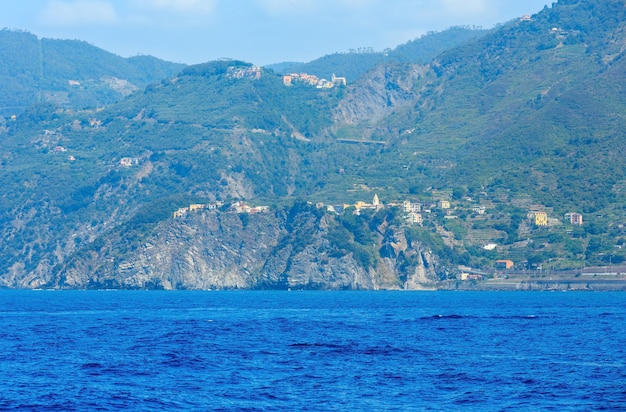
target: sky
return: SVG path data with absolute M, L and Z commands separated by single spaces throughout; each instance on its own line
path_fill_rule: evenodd
M 290 61 L 307 62 L 331 53 L 368 48 L 379 51 L 399 45 L 419 37 L 430 31 L 441 31 L 452 26 L 475 26 L 490 28 L 523 15 L 537 13 L 553 1 L 537 0 L 1 0 L 0 28 L 28 31 L 40 37 L 84 40 L 91 44 L 124 57 L 146 54 L 174 62 L 195 64 L 223 58 L 233 58 L 261 65 Z

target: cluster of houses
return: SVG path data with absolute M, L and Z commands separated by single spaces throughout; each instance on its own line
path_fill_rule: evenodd
M 421 213 L 422 211 L 422 203 L 412 202 L 408 200 L 403 203 L 403 209 L 406 214 L 407 221 L 411 224 L 417 224 L 422 225 L 423 221 L 423 217 Z
M 315 87 L 319 89 L 330 89 L 337 86 L 347 86 L 347 81 L 345 77 L 338 77 L 333 74 L 330 80 L 306 73 L 291 73 L 282 77 L 283 83 L 286 86 L 290 86 L 298 81 Z M 243 79 L 245 78 L 257 80 L 261 77 L 262 71 L 260 66 L 252 65 L 254 66 L 244 67 L 231 66 L 227 68 L 226 76 L 235 79 Z
M 401 207 L 405 214 L 405 218 L 408 223 L 421 225 L 423 221 L 423 213 L 432 213 L 432 208 L 438 208 L 442 210 L 449 210 L 452 206 L 449 200 L 442 199 L 434 203 L 423 203 L 407 200 L 401 203 L 388 203 L 388 207 Z M 371 202 L 358 201 L 352 204 L 327 205 L 323 203 L 317 203 L 316 208 L 339 214 L 349 211 L 358 215 L 365 210 L 372 210 L 377 211 L 385 207 L 376 193 Z M 190 213 L 201 210 L 224 210 L 224 203 L 220 202 L 200 204 L 199 203 L 191 204 L 187 207 L 180 208 L 172 213 L 175 219 L 183 217 Z M 248 214 L 264 213 L 270 210 L 269 206 L 251 206 L 242 201 L 238 201 L 229 205 L 226 211 L 231 213 Z M 528 219 L 537 226 L 548 226 L 560 220 L 549 218 L 547 212 L 533 208 L 527 214 Z M 463 281 L 479 281 L 484 279 L 483 273 L 473 271 L 469 268 L 465 268 L 460 275 L 459 279 Z M 571 212 L 564 215 L 566 221 L 573 225 L 582 225 L 583 217 L 581 213 Z M 495 270 L 512 270 L 516 264 L 511 260 L 496 260 L 495 265 Z M 474 214 L 483 215 L 487 212 L 485 205 L 473 205 L 471 209 Z M 482 247 L 486 250 L 493 250 L 497 248 L 496 244 L 491 243 Z
M 251 214 L 264 213 L 270 210 L 269 206 L 251 206 L 241 201 L 239 201 L 234 203 L 230 206 L 229 211 L 237 213 Z
M 352 208 L 354 214 L 358 215 L 364 210 L 379 210 L 385 207 L 380 201 L 376 193 L 373 198 L 371 204 L 363 201 L 357 201 L 356 203 L 352 204 L 327 205 L 323 203 L 317 203 L 316 206 L 319 209 L 325 209 L 329 212 L 333 213 L 340 214 L 348 209 Z
M 423 217 L 422 213 L 431 213 L 433 207 L 449 211 L 445 218 L 452 219 L 458 218 L 450 210 L 452 206 L 449 200 L 440 200 L 434 204 L 425 204 L 408 200 L 402 203 L 403 210 L 406 214 L 406 218 L 409 223 L 422 225 L 423 221 Z M 531 208 L 527 213 L 527 217 L 534 225 L 539 227 L 544 226 L 556 226 L 562 222 L 558 219 L 549 217 L 546 211 L 536 208 Z M 582 214 L 575 212 L 569 212 L 564 215 L 564 219 L 568 224 L 581 226 L 583 223 L 583 218 Z M 486 212 L 486 207 L 483 205 L 471 205 L 471 212 L 483 216 Z
M 183 217 L 189 213 L 192 212 L 205 209 L 210 210 L 216 210 L 217 208 L 222 206 L 221 201 L 216 203 L 202 204 L 191 204 L 187 207 L 180 208 L 173 213 L 173 218 L 179 218 Z
M 430 214 L 433 208 L 438 208 L 442 210 L 447 210 L 451 209 L 451 203 L 447 200 L 440 200 L 433 204 L 417 202 L 406 200 L 400 204 L 396 203 L 390 203 L 386 206 L 395 207 L 401 207 L 405 214 L 406 221 L 411 224 L 423 224 L 423 213 Z M 341 213 L 349 208 L 353 208 L 355 214 L 359 215 L 361 210 L 379 210 L 385 207 L 378 197 L 376 193 L 371 203 L 367 203 L 362 201 L 358 201 L 354 204 L 328 205 L 321 203 L 316 204 L 317 208 L 326 208 L 327 211 L 335 213 Z M 486 211 L 486 207 L 482 205 L 473 205 L 472 212 L 480 215 L 484 215 Z M 444 218 L 456 218 L 456 216 L 449 214 Z
M 445 210 L 450 210 L 452 206 L 450 200 L 440 200 L 435 203 L 424 203 L 407 200 L 401 203 L 388 203 L 387 206 L 392 207 L 401 207 L 405 214 L 404 216 L 407 222 L 411 224 L 423 224 L 423 213 L 430 214 L 434 208 Z M 380 200 L 376 193 L 371 203 L 367 203 L 362 201 L 358 201 L 354 204 L 328 205 L 321 203 L 315 205 L 319 208 L 326 208 L 327 212 L 342 213 L 349 208 L 353 208 L 355 214 L 359 215 L 361 210 L 380 210 L 386 206 Z M 474 214 L 483 215 L 486 213 L 486 207 L 483 205 L 474 205 L 471 209 Z M 452 214 L 445 215 L 445 219 L 453 219 L 458 217 Z
M 423 217 L 422 213 L 432 213 L 432 208 L 435 207 L 444 210 L 451 210 L 451 204 L 449 200 L 442 199 L 433 204 L 426 204 L 417 202 L 413 202 L 409 200 L 403 202 L 402 206 L 405 213 L 407 221 L 412 224 L 423 224 Z M 473 205 L 471 209 L 474 214 L 483 215 L 486 213 L 486 207 L 482 205 Z M 454 219 L 457 217 L 452 214 L 448 214 L 444 217 L 447 219 Z
M 191 204 L 187 207 L 180 208 L 173 212 L 173 216 L 175 219 L 184 217 L 189 213 L 201 210 L 216 210 L 223 207 L 225 203 L 219 202 L 202 204 L 197 203 Z M 251 206 L 241 201 L 239 201 L 230 205 L 228 209 L 229 212 L 238 213 L 249 214 L 264 213 L 269 211 L 269 206 Z
M 329 80 L 305 73 L 294 73 L 283 76 L 283 84 L 286 86 L 290 86 L 296 82 L 302 82 L 314 86 L 319 89 L 329 89 L 338 86 L 346 86 L 347 82 L 345 77 L 338 77 L 332 74 L 331 80 Z
M 422 213 L 432 213 L 432 208 L 435 207 L 443 210 L 447 210 L 451 209 L 451 203 L 447 200 L 440 200 L 433 204 L 428 204 L 406 200 L 401 204 L 391 203 L 387 206 L 401 206 L 405 213 L 405 217 L 408 223 L 415 224 L 423 224 L 423 217 Z M 327 205 L 323 203 L 317 203 L 316 208 L 325 208 L 328 212 L 335 213 L 342 213 L 351 207 L 357 215 L 363 210 L 380 210 L 385 206 L 380 200 L 377 194 L 375 193 L 371 203 L 361 201 L 351 204 Z M 242 201 L 238 201 L 230 205 L 229 211 L 237 213 L 247 213 L 252 214 L 265 212 L 269 211 L 269 206 L 251 206 Z M 547 226 L 559 222 L 559 219 L 550 219 L 545 211 L 531 210 L 527 216 L 536 226 Z M 174 212 L 174 218 L 181 217 L 190 212 L 203 209 L 214 210 L 224 205 L 220 202 L 205 204 L 192 204 L 187 207 L 181 208 Z M 580 213 L 573 212 L 565 214 L 565 220 L 574 225 L 582 225 L 583 218 Z M 120 161 L 121 166 L 131 166 L 138 163 L 137 158 L 124 157 Z M 483 205 L 473 205 L 471 209 L 473 213 L 480 215 L 484 215 L 487 208 Z M 449 217 L 454 215 L 446 215 Z
M 232 66 L 228 67 L 227 72 L 227 77 L 236 79 L 240 79 L 247 78 L 257 80 L 261 77 L 261 67 L 253 65 L 248 67 L 240 67 Z

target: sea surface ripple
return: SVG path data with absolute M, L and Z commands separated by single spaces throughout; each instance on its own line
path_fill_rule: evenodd
M 4 290 L 0 292 L 0 410 L 72 411 L 119 410 L 318 411 L 547 410 L 626 410 L 626 293 L 392 292 L 273 292 L 21 291 Z

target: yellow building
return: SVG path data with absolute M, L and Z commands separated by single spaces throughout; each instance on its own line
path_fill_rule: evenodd
M 362 201 L 357 201 L 354 205 L 354 207 L 358 210 L 359 210 L 368 206 L 369 206 L 368 204 Z
M 440 208 L 443 209 L 450 209 L 451 206 L 449 201 L 445 200 L 441 200 L 439 203 Z
M 547 226 L 548 224 L 548 217 L 546 212 L 535 212 L 534 217 L 536 226 Z

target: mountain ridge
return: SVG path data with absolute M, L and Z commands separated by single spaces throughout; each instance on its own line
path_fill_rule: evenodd
M 489 31 L 476 27 L 454 26 L 440 32 L 431 32 L 390 49 L 380 52 L 376 52 L 370 49 L 355 50 L 346 52 L 330 54 L 306 63 L 279 63 L 265 66 L 281 74 L 304 72 L 316 75 L 323 78 L 331 78 L 332 74 L 344 76 L 352 83 L 377 66 L 395 64 L 426 64 L 442 52 L 471 40 L 485 35 Z
M 128 58 L 122 58 L 83 41 L 40 38 L 28 32 L 3 29 L 0 34 L 0 115 L 8 116 L 17 115 L 33 104 L 44 102 L 51 102 L 62 107 L 73 108 L 95 108 L 114 102 L 151 83 L 157 82 L 180 71 L 185 65 L 167 62 L 150 56 L 136 56 Z

